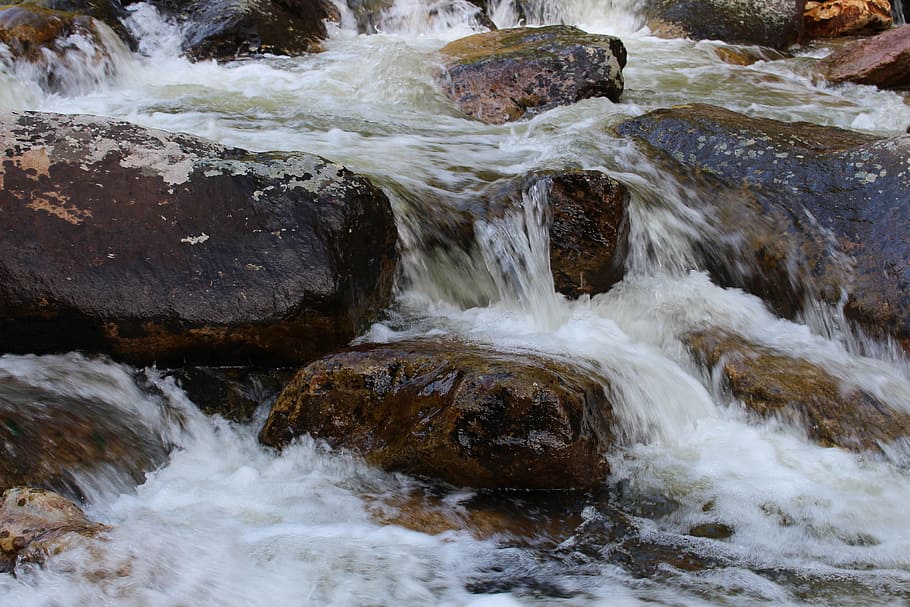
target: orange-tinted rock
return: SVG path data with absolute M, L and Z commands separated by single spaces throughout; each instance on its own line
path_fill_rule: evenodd
M 866 33 L 888 29 L 892 24 L 891 6 L 889 0 L 826 0 L 821 2 L 807 1 L 805 9 L 805 33 L 808 38 L 825 38 Z
M 763 417 L 777 417 L 796 423 L 805 429 L 810 438 L 825 446 L 835 446 L 857 450 L 879 449 L 880 445 L 901 438 L 910 437 L 910 414 L 894 410 L 871 394 L 843 382 L 818 365 L 757 345 L 731 334 L 707 331 L 688 335 L 688 345 L 729 387 L 732 394 L 751 410 Z
M 80 508 L 65 498 L 53 492 L 25 487 L 15 487 L 4 491 L 0 497 L 0 572 L 11 571 L 21 562 L 42 563 L 49 557 L 79 545 L 84 545 L 109 527 L 89 520 Z
M 822 72 L 829 81 L 836 82 L 852 82 L 860 84 L 874 85 L 883 88 L 900 88 L 910 84 L 910 23 L 890 30 L 869 38 L 855 42 L 831 54 L 820 62 Z
M 607 470 L 605 453 L 610 444 L 611 409 L 602 385 L 565 365 L 529 355 L 499 353 L 462 343 L 442 341 L 416 341 L 401 343 L 366 345 L 316 361 L 300 371 L 278 398 L 260 435 L 260 441 L 271 446 L 283 446 L 295 437 L 308 433 L 335 446 L 358 450 L 372 465 L 438 479 L 460 486 L 519 489 L 563 489 L 599 487 L 604 483 Z
M 626 50 L 620 39 L 610 36 L 589 34 L 570 26 L 550 26 L 539 28 L 518 28 L 481 33 L 452 42 L 441 49 L 446 71 L 441 80 L 443 89 L 465 114 L 489 124 L 500 124 L 562 105 L 567 105 L 591 97 L 605 97 L 617 102 L 624 87 L 622 70 L 626 62 Z

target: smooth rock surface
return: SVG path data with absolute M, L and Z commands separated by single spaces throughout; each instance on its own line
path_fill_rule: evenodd
M 162 132 L 104 118 L 9 112 L 0 118 L 0 352 L 43 353 L 77 350 L 106 353 L 137 365 L 301 364 L 350 341 L 390 300 L 395 265 L 397 232 L 387 197 L 365 178 L 327 160 L 303 153 L 250 153 L 186 135 Z
M 698 40 L 706 39 L 719 40 L 736 44 L 752 44 L 770 47 L 781 50 L 803 40 L 803 19 L 805 0 L 653 0 L 646 5 L 645 14 L 649 26 L 656 35 L 667 37 L 686 37 Z
M 317 361 L 301 370 L 279 397 L 260 434 L 260 441 L 271 446 L 283 446 L 295 437 L 308 433 L 333 445 L 359 451 L 373 466 L 431 477 L 459 486 L 518 489 L 581 489 L 601 486 L 605 482 L 612 413 L 602 385 L 559 363 L 528 355 L 499 353 L 463 343 L 440 341 L 415 341 L 362 346 Z
M 746 116 L 712 106 L 692 105 L 658 110 L 623 123 L 618 130 L 623 135 L 637 139 L 671 171 L 704 190 L 702 198 L 713 218 L 715 233 L 702 244 L 706 265 L 719 284 L 742 287 L 767 299 L 776 310 L 789 316 L 802 307 L 807 296 L 835 303 L 846 294 L 845 314 L 877 336 L 894 336 L 907 347 L 910 343 L 910 235 L 910 136 L 882 139 L 861 133 L 803 123 L 788 123 Z
M 489 124 L 500 124 L 561 105 L 566 105 L 591 97 L 606 97 L 613 101 L 618 101 L 624 85 L 622 70 L 626 63 L 626 50 L 620 39 L 610 36 L 589 34 L 571 26 L 548 26 L 539 28 L 515 28 L 477 34 L 450 43 L 440 50 L 446 70 L 441 79 L 443 89 L 465 114 Z
M 832 82 L 838 83 L 847 81 L 860 84 L 873 85 L 883 88 L 901 88 L 910 85 L 910 25 L 903 25 L 869 38 L 855 42 L 831 54 L 820 62 L 821 70 L 825 77 Z

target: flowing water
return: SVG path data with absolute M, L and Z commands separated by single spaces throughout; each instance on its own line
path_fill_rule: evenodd
M 108 115 L 161 129 L 188 132 L 252 150 L 303 150 L 331 158 L 373 178 L 391 196 L 406 253 L 394 309 L 361 340 L 386 341 L 419 335 L 449 334 L 508 350 L 536 352 L 569 362 L 608 382 L 616 405 L 619 443 L 609 455 L 612 472 L 603 482 L 605 496 L 587 496 L 577 510 L 542 506 L 519 496 L 505 496 L 516 518 L 569 525 L 561 536 L 515 541 L 456 530 L 430 534 L 393 524 L 403 496 L 415 496 L 451 513 L 464 513 L 483 496 L 464 490 L 448 492 L 368 467 L 356 457 L 305 439 L 279 453 L 258 446 L 255 436 L 266 407 L 250 425 L 203 417 L 175 384 L 152 369 L 142 371 L 77 357 L 0 357 L 0 376 L 58 392 L 102 397 L 142 424 L 156 423 L 175 447 L 167 462 L 132 491 L 102 478 L 80 480 L 89 515 L 113 526 L 101 554 L 63 553 L 44 568 L 21 567 L 16 577 L 0 573 L 0 605 L 269 605 L 910 605 L 910 451 L 905 444 L 884 445 L 884 456 L 814 446 L 802 430 L 780 422 L 756 422 L 692 360 L 680 338 L 693 329 L 716 326 L 817 364 L 901 410 L 910 411 L 910 365 L 893 345 L 870 340 L 846 325 L 836 308 L 815 305 L 797 323 L 774 316 L 756 297 L 716 286 L 698 268 L 693 243 L 712 234 L 696 193 L 656 168 L 629 142 L 612 135 L 611 126 L 651 109 L 685 102 L 708 102 L 756 116 L 845 127 L 886 136 L 902 133 L 910 122 L 910 108 L 901 95 L 856 85 L 829 86 L 813 75 L 812 65 L 827 49 L 807 46 L 788 59 L 737 67 L 718 60 L 719 43 L 655 39 L 643 26 L 633 0 L 540 0 L 522 16 L 531 24 L 563 22 L 622 37 L 630 54 L 622 103 L 593 98 L 512 124 L 491 127 L 463 118 L 434 84 L 442 44 L 474 32 L 474 9 L 465 2 L 398 0 L 372 21 L 373 35 L 357 34 L 355 16 L 345 7 L 323 53 L 297 58 L 271 57 L 221 64 L 189 61 L 179 56 L 180 32 L 147 6 L 134 7 L 129 25 L 141 40 L 138 54 L 115 45 L 104 60 L 74 40 L 52 86 L 27 66 L 14 64 L 0 44 L 0 108 Z M 477 218 L 477 255 L 432 256 L 422 251 L 421 212 L 435 204 L 467 209 L 480 191 L 498 179 L 554 168 L 601 169 L 630 187 L 632 244 L 625 280 L 608 293 L 572 301 L 555 293 L 549 271 L 544 195 L 532 189 L 514 214 L 495 221 Z M 626 514 L 641 546 L 661 546 L 667 556 L 636 567 L 610 546 L 604 522 L 617 510 Z M 692 537 L 692 526 L 717 522 L 733 530 L 727 538 Z M 499 26 L 515 25 L 520 18 L 507 0 L 490 11 Z M 711 566 L 687 567 L 672 557 L 690 553 Z M 180 415 L 151 415 L 163 407 Z

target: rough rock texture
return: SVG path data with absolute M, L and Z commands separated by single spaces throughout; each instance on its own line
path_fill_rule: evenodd
M 319 42 L 327 37 L 325 20 L 339 20 L 337 9 L 329 0 L 156 0 L 151 3 L 164 13 L 177 19 L 181 24 L 185 39 L 184 50 L 195 59 L 232 59 L 239 56 L 265 53 L 294 55 L 321 50 Z
M 646 17 L 649 26 L 656 35 L 667 37 L 686 37 L 694 39 L 713 39 L 738 44 L 755 44 L 779 49 L 783 49 L 801 41 L 803 37 L 803 19 L 805 0 L 651 0 L 646 9 Z
M 801 425 L 811 439 L 825 446 L 835 446 L 857 450 L 875 449 L 895 439 L 910 437 L 910 414 L 896 411 L 871 394 L 843 382 L 820 366 L 749 342 L 737 336 L 717 331 L 690 334 L 686 340 L 693 352 L 721 378 L 733 395 L 747 407 L 762 417 L 777 417 Z
M 63 396 L 51 390 L 27 384 L 13 376 L 3 375 L 0 379 L 0 489 L 17 485 L 28 485 L 52 489 L 73 497 L 80 496 L 80 479 L 87 475 L 105 479 L 105 483 L 128 490 L 144 479 L 145 473 L 154 469 L 166 460 L 170 447 L 160 433 L 160 429 L 152 427 L 137 416 L 129 416 L 118 404 L 77 396 Z
M 322 158 L 306 154 L 248 153 L 186 135 L 172 134 L 96 117 L 9 112 L 0 119 L 0 352 L 40 353 L 78 349 L 105 353 L 136 364 L 301 364 L 351 340 L 390 299 L 396 256 L 396 231 L 388 199 L 366 179 Z
M 860 34 L 889 29 L 893 23 L 890 0 L 827 0 L 820 2 L 810 1 L 805 4 L 805 34 L 807 38 L 824 38 Z
M 603 485 L 608 466 L 604 457 L 609 441 L 612 414 L 602 386 L 562 364 L 531 356 L 498 353 L 461 343 L 424 341 L 365 346 L 316 361 L 301 371 L 279 397 L 259 437 L 263 443 L 279 447 L 305 432 L 336 446 L 358 449 L 370 463 L 381 467 L 436 478 L 457 485 L 484 488 L 536 489 L 588 488 Z
M 4 491 L 0 497 L 0 572 L 11 572 L 19 563 L 26 562 L 43 563 L 48 557 L 82 544 L 104 531 L 109 527 L 89 520 L 77 506 L 65 498 L 52 492 L 33 488 L 15 487 Z
M 7 46 L 8 54 L 0 46 L 0 69 L 12 69 L 16 62 L 32 63 L 40 69 L 35 70 L 35 81 L 46 91 L 56 92 L 66 88 L 67 74 L 73 61 L 98 65 L 101 73 L 109 75 L 114 73 L 117 67 L 111 56 L 111 46 L 119 43 L 110 31 L 105 35 L 103 24 L 88 16 L 51 10 L 35 6 L 14 5 L 0 8 L 0 42 Z
M 591 97 L 605 97 L 617 102 L 623 89 L 622 69 L 626 63 L 626 50 L 620 39 L 610 36 L 588 34 L 570 26 L 550 26 L 539 28 L 516 28 L 478 34 L 452 42 L 441 49 L 446 70 L 442 78 L 442 85 L 447 95 L 456 102 L 463 112 L 486 123 L 499 124 L 562 105 L 566 105 Z
M 845 314 L 878 335 L 891 334 L 910 346 L 910 211 L 910 137 L 880 139 L 860 133 L 802 123 L 788 123 L 748 117 L 707 105 L 690 105 L 656 111 L 623 123 L 618 132 L 642 141 L 651 153 L 664 159 L 667 169 L 706 189 L 702 198 L 716 221 L 717 239 L 703 244 L 709 269 L 720 284 L 743 287 L 767 299 L 778 311 L 788 314 L 799 308 L 808 294 L 835 303 L 846 293 Z
M 123 24 L 123 20 L 130 15 L 119 0 L 23 0 L 15 4 L 37 7 L 92 17 L 104 23 L 113 30 L 122 41 L 135 50 L 136 42 L 133 36 Z
M 890 30 L 873 37 L 855 42 L 831 54 L 820 62 L 822 72 L 828 80 L 838 83 L 848 81 L 862 84 L 873 85 L 883 88 L 900 88 L 910 85 L 910 23 Z
M 436 276 L 445 276 L 455 286 L 442 296 L 453 301 L 459 301 L 458 285 L 473 281 L 476 285 L 487 270 L 478 244 L 477 229 L 480 224 L 492 225 L 509 215 L 524 215 L 523 199 L 535 187 L 542 193 L 546 203 L 542 216 L 549 237 L 550 267 L 556 290 L 570 297 L 605 292 L 622 277 L 628 242 L 628 212 L 629 192 L 623 185 L 601 172 L 571 170 L 533 173 L 524 177 L 496 182 L 480 195 L 456 206 L 442 204 L 426 205 L 413 209 L 403 223 L 403 231 L 407 231 L 414 246 L 422 250 L 423 265 L 419 271 Z M 486 303 L 472 301 L 463 304 L 476 305 Z

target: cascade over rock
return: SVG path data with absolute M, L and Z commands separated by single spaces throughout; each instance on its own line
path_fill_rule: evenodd
M 0 573 L 12 571 L 19 562 L 43 563 L 48 557 L 80 545 L 88 545 L 90 540 L 109 528 L 105 525 L 89 520 L 80 508 L 62 496 L 46 490 L 19 486 L 8 489 L 0 494 Z
M 810 438 L 825 446 L 836 446 L 856 450 L 877 449 L 893 440 L 910 437 L 910 414 L 894 410 L 876 396 L 842 381 L 820 366 L 749 342 L 735 335 L 715 330 L 697 332 L 687 336 L 686 341 L 692 350 L 747 408 L 765 418 L 779 418 L 792 422 L 805 429 Z
M 849 81 L 861 84 L 873 85 L 883 88 L 902 88 L 910 84 L 910 24 L 895 28 L 872 37 L 854 42 L 831 54 L 820 62 L 823 75 L 829 80 L 836 83 Z
M 137 42 L 132 34 L 125 26 L 123 21 L 130 15 L 119 0 L 23 0 L 15 3 L 21 6 L 36 7 L 91 17 L 104 23 L 115 32 L 121 40 L 135 50 Z
M 102 65 L 108 75 L 113 74 L 117 67 L 111 56 L 113 45 L 120 45 L 115 35 L 101 22 L 89 16 L 53 10 L 31 5 L 13 5 L 0 8 L 0 42 L 7 46 L 10 54 L 0 53 L 0 67 L 12 71 L 14 62 L 26 62 L 35 65 L 35 79 L 42 88 L 48 91 L 58 91 L 66 88 L 66 74 L 73 59 L 68 55 L 72 53 L 78 57 L 75 61 L 79 63 L 89 62 Z M 86 53 L 84 41 L 88 41 L 90 50 Z
M 571 26 L 548 26 L 540 28 L 515 28 L 477 34 L 453 42 L 440 49 L 446 70 L 441 79 L 443 89 L 465 114 L 489 124 L 500 124 L 562 105 L 567 105 L 591 97 L 605 97 L 617 102 L 624 87 L 622 69 L 626 63 L 626 50 L 621 40 L 611 36 L 589 34 Z
M 887 0 L 825 0 L 820 2 L 811 1 L 806 3 L 805 16 L 805 33 L 807 38 L 823 38 L 866 33 L 888 29 L 892 26 L 891 3 Z
M 778 311 L 789 314 L 800 307 L 807 295 L 836 303 L 846 295 L 845 314 L 876 335 L 891 335 L 910 347 L 910 235 L 910 199 L 906 194 L 910 185 L 910 137 L 887 139 L 835 128 L 749 117 L 713 106 L 690 105 L 654 111 L 621 124 L 618 133 L 637 139 L 670 170 L 707 188 L 702 198 L 710 207 L 717 229 L 712 241 L 703 243 L 709 270 L 721 284 L 742 287 L 767 299 Z
M 649 27 L 658 35 L 665 37 L 686 37 L 698 40 L 705 39 L 722 40 L 729 43 L 762 45 L 778 49 L 784 49 L 803 40 L 803 20 L 805 0 L 649 0 L 645 13 Z
M 629 193 L 626 187 L 603 173 L 596 171 L 540 171 L 522 177 L 495 182 L 475 199 L 460 203 L 437 204 L 430 207 L 418 205 L 403 221 L 402 231 L 408 233 L 415 246 L 423 250 L 421 271 L 451 277 L 458 274 L 451 282 L 455 287 L 447 289 L 441 284 L 447 298 L 468 305 L 479 305 L 484 302 L 465 301 L 463 293 L 458 292 L 457 284 L 476 283 L 487 270 L 478 248 L 476 229 L 478 219 L 489 225 L 508 214 L 522 212 L 523 198 L 534 188 L 541 188 L 547 209 L 543 213 L 549 240 L 549 261 L 556 291 L 571 297 L 604 292 L 621 279 L 628 242 L 628 212 Z M 451 264 L 451 259 L 459 259 L 461 263 Z
M 51 390 L 28 384 L 15 376 L 3 376 L 0 382 L 0 489 L 17 485 L 27 485 L 52 489 L 73 497 L 80 496 L 80 481 L 92 475 L 106 478 L 107 483 L 128 490 L 145 479 L 145 474 L 165 462 L 171 447 L 155 428 L 145 423 L 136 415 L 129 416 L 115 403 L 74 395 L 65 396 Z
M 602 485 L 607 471 L 605 452 L 608 447 L 612 413 L 602 385 L 563 364 L 530 355 L 496 352 L 463 343 L 425 340 L 399 343 L 366 345 L 321 359 L 302 369 L 278 398 L 260 434 L 260 441 L 271 446 L 283 446 L 295 437 L 308 433 L 333 445 L 360 451 L 368 462 L 383 468 L 432 477 L 460 486 L 518 489 L 583 489 Z
M 28 113 L 0 114 L 0 338 L 0 352 L 43 353 L 76 349 L 105 353 L 136 364 L 301 364 L 350 341 L 389 302 L 396 259 L 396 229 L 387 197 L 365 178 L 327 160 L 303 153 L 251 153 L 187 135 L 152 130 L 105 118 Z
M 240 56 L 265 53 L 295 55 L 320 50 L 320 42 L 327 37 L 325 20 L 339 20 L 337 8 L 328 0 L 152 0 L 153 4 L 166 15 L 173 17 L 181 23 L 185 39 L 184 50 L 195 59 L 212 59 L 229 60 Z

